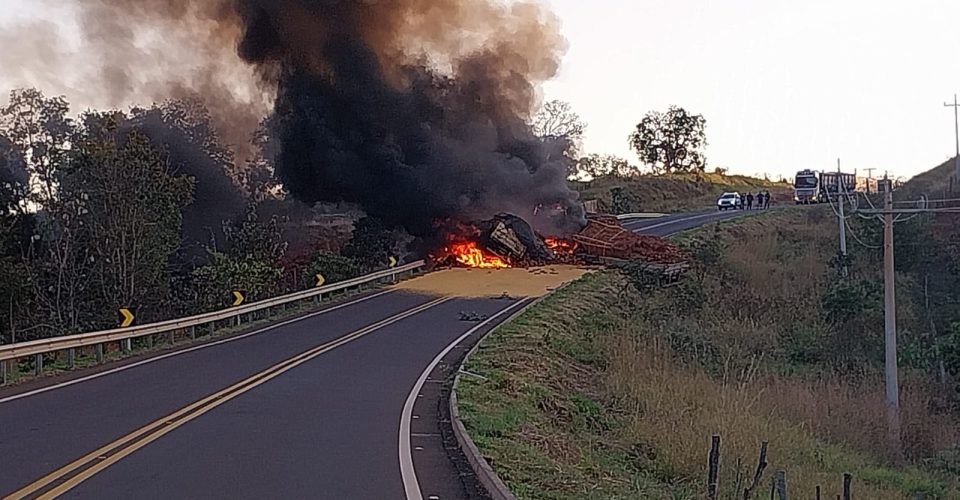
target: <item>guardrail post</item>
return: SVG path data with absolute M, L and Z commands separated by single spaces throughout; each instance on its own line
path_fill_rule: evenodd
M 96 345 L 96 359 L 97 363 L 102 363 L 104 359 L 104 345 L 101 343 L 97 344 Z
M 216 321 L 211 321 L 210 326 L 210 332 L 209 332 L 211 336 L 214 334 L 216 327 Z
M 169 344 L 172 345 L 175 343 L 175 330 L 170 330 L 168 337 Z
M 121 341 L 121 349 L 123 353 L 127 353 L 131 352 L 132 348 L 132 339 L 128 338 Z
M 72 348 L 67 350 L 67 362 L 68 368 L 72 370 L 74 368 L 76 351 L 76 350 Z
M 0 361 L 0 386 L 7 384 L 7 361 Z
M 35 357 L 35 376 L 41 376 L 43 372 L 43 354 L 36 354 Z
M 152 349 L 154 346 L 154 340 L 153 335 L 147 335 L 147 339 L 148 349 Z
M 196 338 L 196 332 L 197 330 L 195 325 L 190 327 L 190 332 L 189 332 L 191 340 L 195 340 Z

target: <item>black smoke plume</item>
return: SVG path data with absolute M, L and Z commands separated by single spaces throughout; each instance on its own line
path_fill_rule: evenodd
M 475 220 L 506 211 L 526 217 L 539 229 L 555 234 L 576 229 L 582 222 L 582 210 L 564 181 L 569 160 L 562 153 L 567 147 L 558 141 L 545 143 L 533 136 L 526 121 L 537 102 L 539 83 L 556 75 L 565 43 L 558 33 L 556 18 L 531 2 L 503 4 L 496 0 L 109 0 L 78 1 L 87 31 L 109 36 L 90 12 L 110 12 L 103 22 L 115 27 L 181 26 L 213 47 L 234 43 L 240 60 L 256 68 L 259 89 L 275 96 L 272 138 L 276 147 L 275 168 L 286 190 L 302 201 L 346 201 L 361 204 L 368 213 L 419 235 L 428 235 L 439 219 Z M 216 82 L 206 87 L 222 94 L 203 98 L 223 102 L 232 82 Z M 211 109 L 229 114 L 238 108 L 218 105 Z M 169 87 L 183 87 L 171 74 Z M 118 59 L 118 74 L 130 74 Z M 546 218 L 549 213 L 563 213 L 562 217 Z M 110 54 L 124 53 L 115 46 Z M 126 28 L 124 39 L 133 38 Z

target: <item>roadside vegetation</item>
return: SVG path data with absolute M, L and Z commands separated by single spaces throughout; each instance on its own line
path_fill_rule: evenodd
M 740 175 L 730 175 L 723 173 L 692 172 L 655 175 L 604 175 L 589 181 L 576 181 L 571 183 L 584 200 L 599 200 L 611 213 L 618 214 L 648 212 L 673 212 L 714 207 L 717 199 L 722 193 L 731 191 L 746 192 L 770 191 L 776 203 L 792 203 L 792 193 L 790 184 L 781 180 L 763 179 Z
M 406 236 L 367 217 L 353 206 L 331 204 L 308 206 L 285 197 L 272 173 L 264 124 L 252 146 L 254 151 L 246 164 L 234 157 L 213 126 L 210 114 L 199 99 L 174 100 L 128 111 L 87 111 L 74 119 L 64 97 L 48 97 L 33 89 L 14 90 L 0 110 L 0 345 L 118 326 L 120 307 L 133 309 L 138 324 L 229 307 L 234 290 L 243 292 L 248 302 L 315 286 L 318 272 L 330 283 L 387 266 L 387 253 L 401 255 Z M 21 360 L 21 368 L 28 369 L 32 360 Z
M 956 386 L 939 379 L 937 366 L 944 349 L 934 350 L 912 287 L 903 287 L 900 310 L 902 367 L 901 378 L 905 459 L 901 460 L 885 438 L 883 379 L 882 295 L 875 252 L 855 249 L 848 280 L 838 279 L 835 220 L 828 208 L 791 209 L 741 220 L 723 222 L 678 238 L 697 264 L 683 284 L 666 289 L 647 288 L 639 274 L 604 271 L 591 274 L 548 298 L 487 338 L 469 361 L 466 370 L 486 378 L 461 377 L 458 393 L 464 425 L 494 468 L 520 499 L 703 498 L 706 492 L 707 458 L 712 434 L 721 435 L 720 498 L 740 498 L 755 469 L 761 441 L 769 441 L 768 469 L 753 498 L 766 498 L 773 470 L 785 470 L 791 495 L 811 499 L 818 485 L 827 499 L 840 493 L 842 473 L 852 473 L 854 497 L 875 499 L 956 498 L 960 495 L 960 422 L 957 417 Z M 949 360 L 947 371 L 955 374 L 960 365 Z

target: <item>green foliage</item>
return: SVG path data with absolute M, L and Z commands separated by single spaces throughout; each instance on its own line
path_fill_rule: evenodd
M 611 176 L 626 177 L 639 175 L 640 171 L 639 167 L 633 165 L 627 160 L 614 155 L 591 154 L 580 158 L 576 164 L 577 172 L 583 176 L 588 176 L 594 178 L 605 176 Z
M 167 262 L 180 246 L 181 210 L 191 202 L 193 183 L 188 177 L 173 174 L 165 156 L 138 132 L 119 133 L 117 128 L 122 117 L 111 114 L 86 114 L 84 118 L 85 132 L 75 140 L 71 153 L 71 160 L 59 184 L 60 195 L 79 210 L 83 231 L 75 233 L 90 259 L 88 275 L 90 284 L 88 308 L 101 313 L 88 319 L 96 324 L 108 325 L 113 323 L 116 309 L 120 307 L 139 307 L 141 319 L 147 319 L 143 313 L 159 301 L 159 291 L 165 283 Z
M 243 218 L 238 221 L 228 221 L 224 223 L 224 234 L 228 248 L 227 253 L 232 259 L 239 261 L 258 261 L 274 266 L 279 266 L 288 246 L 283 237 L 281 225 L 283 221 L 280 217 L 274 216 L 265 221 L 258 216 L 256 204 L 250 204 Z
M 613 214 L 621 214 L 634 213 L 642 210 L 640 200 L 631 192 L 622 187 L 618 186 L 610 189 L 611 204 L 610 208 Z
M 266 298 L 276 289 L 277 283 L 282 275 L 282 270 L 263 261 L 252 259 L 244 259 L 236 260 L 223 253 L 211 252 L 211 262 L 194 270 L 192 274 L 196 291 L 196 301 L 206 309 L 217 309 L 224 308 L 233 302 L 232 291 L 244 292 L 247 303 Z
M 723 256 L 724 248 L 720 235 L 721 231 L 719 224 L 715 224 L 711 235 L 703 235 L 695 238 L 691 238 L 681 241 L 679 245 L 684 254 L 692 258 L 698 280 L 703 283 L 709 271 L 719 265 Z
M 706 145 L 705 127 L 706 121 L 702 115 L 692 115 L 682 108 L 672 105 L 666 113 L 650 111 L 637 126 L 629 138 L 630 145 L 640 158 L 642 163 L 650 167 L 654 173 L 688 172 L 704 172 L 706 167 L 706 159 L 703 151 Z
M 343 254 L 357 262 L 363 272 L 369 272 L 387 267 L 389 256 L 400 256 L 407 241 L 405 233 L 400 230 L 387 228 L 380 219 L 372 217 L 364 217 L 355 224 L 352 238 L 345 248 Z
M 360 268 L 354 260 L 348 257 L 326 252 L 320 252 L 303 271 L 304 282 L 310 283 L 314 282 L 317 274 L 321 274 L 324 276 L 326 283 L 333 283 L 343 281 L 360 275 Z
M 833 364 L 844 371 L 882 358 L 883 346 L 882 336 L 883 314 L 883 297 L 881 284 L 874 280 L 835 280 L 823 293 L 821 297 L 822 318 L 831 326 L 832 333 L 827 344 Z M 810 342 L 822 342 L 823 338 L 811 337 Z
M 882 297 L 877 283 L 872 281 L 857 281 L 837 280 L 824 292 L 821 301 L 825 319 L 834 324 L 842 326 L 861 320 L 866 316 L 882 311 Z

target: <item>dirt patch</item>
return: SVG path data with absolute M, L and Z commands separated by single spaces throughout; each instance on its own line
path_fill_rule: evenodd
M 414 292 L 461 297 L 483 297 L 500 296 L 505 293 L 514 297 L 539 297 L 590 272 L 590 268 L 565 265 L 555 265 L 546 267 L 497 269 L 493 270 L 481 269 L 449 269 L 436 272 L 414 279 L 402 282 L 396 288 Z

